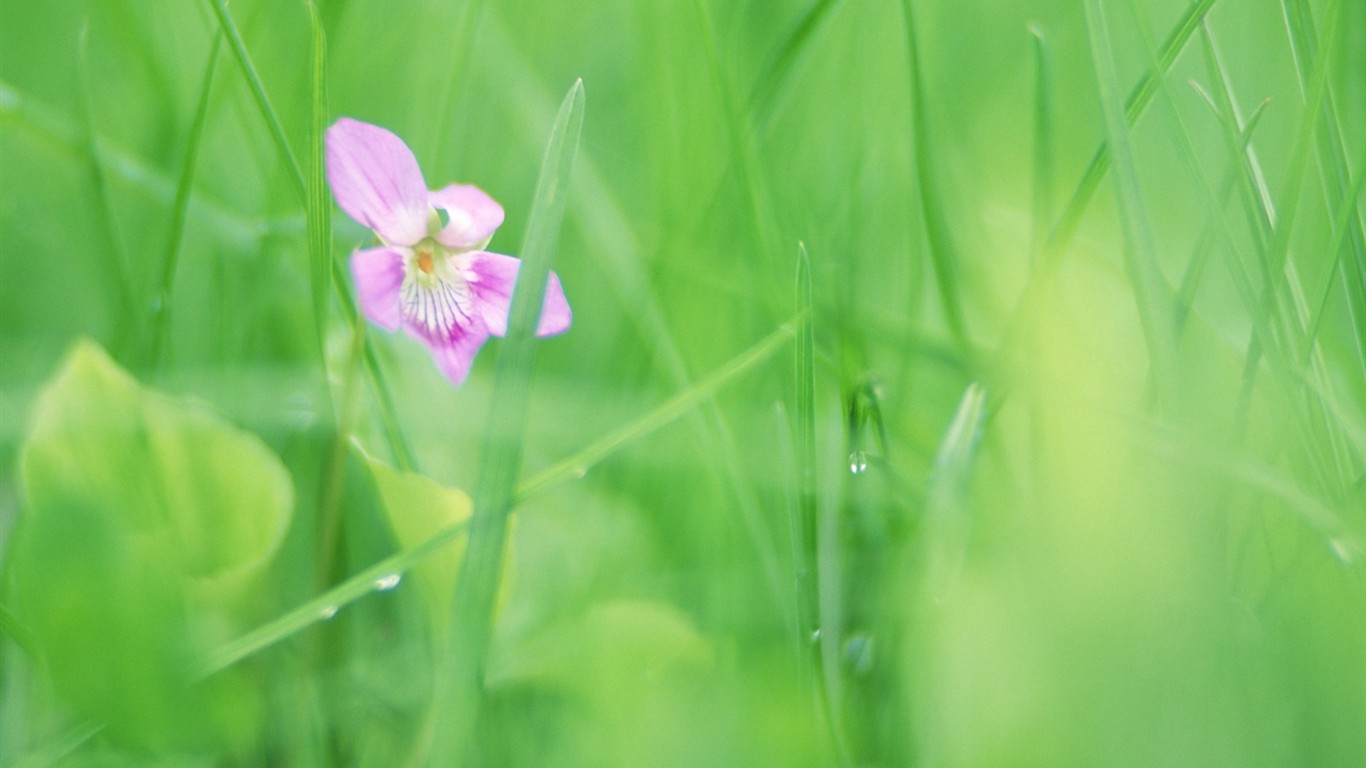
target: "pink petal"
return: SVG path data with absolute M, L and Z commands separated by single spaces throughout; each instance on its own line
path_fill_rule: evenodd
M 433 207 L 443 209 L 447 214 L 449 223 L 435 236 L 438 242 L 450 248 L 466 248 L 485 242 L 504 221 L 504 209 L 495 201 L 475 185 L 450 185 L 445 188 L 429 192 L 428 203 Z
M 409 326 L 405 322 L 405 330 L 411 335 L 423 342 L 429 349 L 439 369 L 453 385 L 459 386 L 466 378 L 476 355 L 489 336 L 488 330 L 480 317 L 476 314 L 466 326 L 456 325 L 446 338 L 434 338 L 422 330 Z
M 354 252 L 350 264 L 357 291 L 357 297 L 360 308 L 367 318 L 386 330 L 393 331 L 399 327 L 401 320 L 401 307 L 400 290 L 404 277 L 404 252 L 391 248 L 376 248 Z
M 383 128 L 343 117 L 332 125 L 326 132 L 326 167 L 327 177 L 339 205 L 352 218 L 375 231 L 388 244 L 413 245 L 426 235 L 427 205 L 427 189 L 421 171 L 413 154 L 401 139 Z
M 490 333 L 495 336 L 506 335 L 510 302 L 520 265 L 520 259 L 499 254 L 481 252 L 474 255 L 469 271 L 474 273 L 471 285 L 476 300 L 475 305 Z M 557 275 L 552 271 L 548 277 L 543 305 L 536 333 L 538 337 L 563 333 L 571 326 L 572 314 Z

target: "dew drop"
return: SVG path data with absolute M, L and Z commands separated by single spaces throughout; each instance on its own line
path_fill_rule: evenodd
M 867 455 L 862 451 L 855 451 L 850 454 L 849 459 L 849 468 L 851 473 L 856 474 L 861 474 L 867 471 L 868 467 Z
M 821 636 L 821 629 L 817 628 L 811 632 L 810 641 L 814 644 L 820 642 Z
M 575 479 L 583 479 L 587 475 L 589 470 L 587 466 L 579 466 L 573 470 L 573 475 Z
M 374 585 L 375 589 L 381 591 L 387 591 L 393 589 L 398 586 L 401 581 L 401 575 L 397 573 L 392 573 L 380 577 L 375 580 Z
M 324 620 L 329 620 L 336 616 L 338 609 L 336 605 L 329 605 L 322 608 L 319 613 L 320 617 Z

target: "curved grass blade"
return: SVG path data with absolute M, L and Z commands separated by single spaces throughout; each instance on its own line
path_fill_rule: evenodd
M 1053 148 L 1052 85 L 1051 59 L 1047 37 L 1042 29 L 1035 25 L 1030 25 L 1029 30 L 1034 61 L 1035 78 L 1032 241 L 1033 260 L 1037 262 L 1043 252 L 1053 214 L 1052 189 L 1054 178 Z
M 311 122 L 309 134 L 309 173 L 307 178 L 306 223 L 309 251 L 313 312 L 319 350 L 326 366 L 324 350 L 328 304 L 328 265 L 332 236 L 328 191 L 325 169 L 324 139 L 328 118 L 326 103 L 326 39 L 316 2 L 309 0 L 307 6 L 309 14 L 311 45 Z
M 125 352 L 132 330 L 130 324 L 135 323 L 140 315 L 135 310 L 137 300 L 132 285 L 131 270 L 111 205 L 111 197 L 97 132 L 90 78 L 88 49 L 89 27 L 87 21 L 79 31 L 77 58 L 77 75 L 81 121 L 80 137 L 89 160 L 88 172 L 94 199 L 95 217 L 103 240 L 109 250 L 109 258 L 99 258 L 109 273 L 108 277 L 115 290 L 116 314 L 116 347 Z
M 209 106 L 213 80 L 222 40 L 222 33 L 215 35 L 206 63 L 197 106 L 180 175 L 176 187 L 167 246 L 156 294 L 152 306 L 152 334 L 148 356 L 148 369 L 155 371 L 160 361 L 160 354 L 169 328 L 170 296 L 174 283 L 193 185 L 198 154 Z
M 963 298 L 957 265 L 962 262 L 951 231 L 941 180 L 934 169 L 935 157 L 931 143 L 921 62 L 912 0 L 904 0 L 902 17 L 907 39 L 913 144 L 923 220 L 925 224 L 931 259 L 948 326 L 955 340 L 965 346 L 968 342 Z
M 760 76 L 747 101 L 748 113 L 754 116 L 753 127 L 757 138 L 763 140 L 769 133 L 774 117 L 802 69 L 810 58 L 817 43 L 829 28 L 837 10 L 842 6 L 841 0 L 817 0 L 793 30 L 780 51 Z
M 1126 242 L 1126 265 L 1133 287 L 1150 359 L 1151 373 L 1161 402 L 1168 402 L 1176 382 L 1171 378 L 1176 374 L 1174 319 L 1171 292 L 1157 265 L 1156 250 L 1143 201 L 1129 135 L 1129 121 L 1119 94 L 1118 76 L 1113 58 L 1106 16 L 1101 0 L 1087 0 L 1085 7 L 1090 46 L 1106 123 L 1107 141 L 1114 164 L 1114 180 L 1120 207 L 1120 219 Z
M 925 531 L 922 545 L 925 549 L 925 576 L 924 587 L 931 601 L 939 603 L 949 600 L 957 589 L 968 546 L 971 521 L 965 503 L 972 466 L 975 462 L 987 418 L 987 402 L 986 389 L 975 381 L 967 387 L 937 453 L 926 494 Z
M 479 715 L 483 670 L 492 628 L 492 610 L 507 536 L 507 517 L 513 503 L 523 450 L 522 440 L 530 389 L 533 342 L 565 202 L 584 113 L 583 81 L 576 81 L 565 97 L 552 128 L 530 213 L 527 231 L 521 254 L 522 260 L 511 303 L 508 333 L 498 358 L 488 428 L 475 492 L 468 546 L 457 585 L 452 610 L 451 641 L 440 666 L 433 705 L 437 715 L 434 754 L 454 764 L 462 764 Z
M 699 380 L 646 415 L 613 431 L 529 479 L 519 487 L 516 498 L 517 504 L 564 481 L 581 476 L 590 468 L 625 444 L 660 428 L 688 412 L 735 379 L 767 359 L 784 343 L 794 336 L 804 319 L 799 315 L 732 359 L 709 375 Z
M 282 125 L 265 90 L 235 23 L 223 0 L 209 0 L 217 17 L 222 31 L 227 38 L 263 118 L 290 170 L 290 177 L 301 201 L 308 207 L 310 198 L 309 187 L 297 158 L 289 144 Z M 415 459 L 402 433 L 387 383 L 368 335 L 364 335 L 362 341 L 364 363 L 377 395 L 381 419 L 390 449 L 399 468 L 407 471 L 415 468 Z M 331 282 L 354 334 L 364 334 L 364 326 L 359 317 L 354 299 L 349 292 L 345 271 L 336 260 L 326 259 L 330 264 Z M 315 82 L 315 100 L 322 98 L 322 81 Z M 315 35 L 321 35 L 321 20 L 315 20 Z M 321 132 L 315 129 L 313 138 L 319 141 Z M 315 41 L 315 46 L 322 47 L 322 41 Z M 327 211 L 324 193 L 323 211 Z M 323 67 L 317 66 L 318 73 Z
M 316 623 L 328 620 L 350 603 L 382 588 L 376 583 L 396 574 L 401 575 L 420 564 L 464 533 L 467 526 L 462 524 L 449 527 L 418 545 L 377 562 L 325 592 L 272 621 L 221 647 L 202 662 L 197 671 L 196 678 L 203 679 L 287 638 Z
M 819 603 L 816 573 L 817 525 L 817 471 L 814 382 L 815 370 L 812 281 L 809 256 L 804 244 L 799 244 L 796 278 L 796 303 L 801 318 L 795 348 L 796 457 L 798 492 L 798 544 L 793 554 L 798 591 L 798 613 L 802 638 L 808 638 L 819 629 L 818 607 Z
M 266 91 L 238 29 L 227 7 L 226 0 L 208 0 L 218 20 L 221 31 L 225 34 L 235 57 L 244 74 L 258 108 L 261 112 L 274 141 L 290 172 L 289 177 L 300 199 L 307 199 L 307 187 L 304 174 Z
M 801 317 L 794 318 L 692 386 L 650 412 L 594 442 L 562 461 L 530 478 L 519 486 L 515 499 L 517 503 L 580 475 L 584 469 L 604 459 L 625 444 L 654 432 L 687 413 L 722 388 L 765 361 L 794 336 Z M 374 564 L 297 608 L 219 649 L 200 666 L 200 677 L 210 675 L 287 638 L 342 609 L 348 604 L 375 590 L 375 583 L 380 577 L 405 574 L 465 532 L 467 525 L 450 527 L 411 549 L 405 550 Z
M 1131 91 L 1124 103 L 1124 117 L 1128 124 L 1133 125 L 1148 106 L 1155 91 L 1158 80 L 1166 75 L 1189 40 L 1217 0 L 1198 0 L 1191 4 L 1172 30 L 1161 49 L 1159 70 L 1147 69 Z M 1048 260 L 1053 260 L 1064 251 L 1074 235 L 1080 220 L 1110 164 L 1111 148 L 1107 139 L 1099 145 L 1048 238 L 1045 250 Z

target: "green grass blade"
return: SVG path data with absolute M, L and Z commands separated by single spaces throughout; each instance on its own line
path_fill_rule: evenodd
M 156 293 L 152 304 L 151 337 L 148 355 L 148 370 L 156 371 L 169 328 L 170 316 L 170 298 L 174 283 L 195 175 L 196 162 L 208 112 L 214 75 L 223 35 L 217 34 L 210 49 L 201 83 L 199 98 L 191 128 L 181 172 L 176 187 L 166 249 Z
M 0 605 L 0 632 L 9 637 L 23 651 L 31 657 L 38 651 L 31 633 L 7 607 Z
M 306 215 L 313 313 L 319 351 L 326 366 L 325 351 L 328 305 L 328 265 L 331 259 L 332 232 L 331 228 L 330 201 L 326 176 L 324 139 L 329 115 L 326 104 L 326 42 L 325 33 L 316 3 L 311 0 L 307 3 L 310 25 L 311 59 L 311 121 L 309 139 Z
M 97 119 L 94 113 L 88 51 L 89 28 L 87 23 L 81 27 L 78 40 L 77 71 L 81 125 L 80 137 L 89 160 L 88 171 L 94 199 L 93 208 L 102 239 L 108 249 L 107 257 L 95 259 L 107 268 L 109 281 L 115 290 L 115 346 L 123 352 L 132 335 L 131 325 L 142 315 L 135 310 L 138 300 L 133 290 L 131 270 L 111 205 L 112 198 L 104 169 L 105 165 L 96 128 Z
M 742 180 L 764 258 L 769 259 L 776 257 L 777 227 L 772 214 L 772 203 L 756 146 L 749 113 L 742 113 L 736 94 L 737 89 L 729 68 L 722 59 L 714 23 L 706 0 L 695 0 L 694 4 L 698 17 L 707 56 L 719 89 L 728 131 L 738 162 L 737 168 Z
M 1118 78 L 1111 50 L 1107 19 L 1101 0 L 1087 0 L 1085 7 L 1090 45 L 1106 122 L 1108 144 L 1113 160 L 1114 180 L 1120 207 L 1120 218 L 1126 241 L 1126 269 L 1131 280 L 1150 358 L 1151 374 L 1155 381 L 1160 401 L 1168 402 L 1176 383 L 1172 379 L 1176 371 L 1174 348 L 1175 341 L 1173 304 L 1170 291 L 1158 267 L 1155 244 L 1149 226 L 1130 143 L 1129 124 L 1120 94 Z
M 385 588 L 377 583 L 395 575 L 401 576 L 422 563 L 466 532 L 467 525 L 462 524 L 449 527 L 420 544 L 379 561 L 294 609 L 217 649 L 199 664 L 195 676 L 196 680 L 206 678 L 250 656 L 276 644 L 319 622 L 329 620 L 349 604 L 362 597 Z
M 1036 262 L 1041 256 L 1046 243 L 1053 215 L 1052 190 L 1054 179 L 1052 94 L 1053 88 L 1049 46 L 1045 33 L 1039 26 L 1031 25 L 1029 29 L 1033 56 L 1035 77 L 1032 216 L 1032 256 Z
M 907 40 L 913 145 L 921 205 L 921 214 L 925 224 L 931 259 L 947 324 L 955 340 L 965 346 L 968 342 L 962 287 L 958 266 L 963 261 L 953 238 L 943 190 L 943 181 L 935 171 L 936 155 L 931 141 L 924 82 L 912 0 L 904 0 L 902 17 Z
M 323 213 L 320 218 L 307 182 L 297 158 L 288 142 L 284 129 L 259 77 L 241 36 L 224 0 L 209 0 L 251 90 L 263 119 L 266 123 L 281 155 L 286 160 L 298 197 L 312 213 L 308 218 L 310 222 L 318 222 L 327 217 L 328 204 L 324 193 L 322 207 Z M 364 363 L 376 393 L 386 438 L 397 465 L 404 471 L 415 469 L 416 461 L 402 433 L 387 383 L 369 338 L 366 334 L 362 340 Z M 365 333 L 354 300 L 349 291 L 345 270 L 340 263 L 328 257 L 333 288 L 342 306 L 347 322 L 351 324 L 353 332 Z M 314 85 L 314 100 L 325 98 L 322 78 L 323 67 L 314 61 L 318 80 Z M 321 36 L 321 21 L 314 19 L 314 36 Z M 321 133 L 315 125 L 311 133 L 313 141 L 321 141 Z M 318 285 L 314 282 L 315 310 L 321 303 L 316 300 Z M 312 266 L 315 271 L 318 267 L 318 258 L 313 254 Z M 320 225 L 313 223 L 310 227 L 310 243 L 315 236 L 312 228 Z M 324 232 L 330 232 L 330 223 L 321 224 Z M 316 124 L 319 114 L 316 104 L 313 119 Z M 320 39 L 313 44 L 320 49 L 324 42 Z M 321 54 L 315 50 L 315 58 Z M 321 171 L 315 166 L 315 174 Z
M 803 321 L 799 315 L 703 378 L 689 386 L 649 413 L 609 433 L 529 479 L 519 487 L 516 499 L 519 503 L 564 482 L 584 475 L 588 470 L 627 443 L 653 432 L 689 412 L 712 397 L 716 392 L 766 360 L 794 336 Z
M 1152 98 L 1158 79 L 1165 77 L 1189 40 L 1217 0 L 1198 0 L 1191 4 L 1172 30 L 1161 49 L 1159 68 L 1146 70 L 1125 101 L 1124 112 L 1127 122 L 1132 125 L 1142 115 Z M 1083 214 L 1110 165 L 1111 149 L 1108 140 L 1100 143 L 1050 235 L 1045 251 L 1051 261 L 1061 254 L 1070 243 Z
M 1350 161 L 1339 117 L 1340 113 L 1331 83 L 1328 83 L 1323 98 L 1322 128 L 1317 146 L 1320 183 L 1326 209 L 1330 214 L 1337 213 L 1342 207 L 1343 198 L 1350 195 L 1354 185 L 1350 171 Z M 1349 259 L 1334 256 L 1338 278 L 1342 281 L 1353 339 L 1359 362 L 1366 368 L 1366 224 L 1352 206 L 1345 221 Z M 1297 72 L 1302 92 L 1308 94 L 1308 84 L 1312 76 L 1310 61 L 1317 58 L 1321 49 L 1332 42 L 1328 37 L 1325 46 L 1319 46 L 1312 33 L 1314 22 L 1311 6 L 1303 0 L 1282 0 L 1281 4 L 1290 33 Z M 1317 327 L 1317 320 L 1311 320 L 1311 328 Z M 1310 345 L 1317 333 L 1311 333 Z
M 1208 214 L 1205 232 L 1183 279 L 1173 310 L 1173 332 L 1178 335 L 1194 302 L 1206 255 L 1213 249 L 1224 255 L 1240 297 L 1250 313 L 1253 330 L 1264 348 L 1274 342 L 1262 316 L 1256 312 L 1256 293 L 1245 270 L 1245 258 L 1224 212 L 1226 195 L 1217 192 L 1200 159 L 1190 132 L 1165 78 L 1159 78 L 1157 92 L 1172 120 L 1174 140 L 1181 166 L 1187 170 L 1201 199 L 1201 206 Z M 1229 100 L 1220 109 L 1211 96 L 1205 100 L 1212 105 L 1225 130 L 1233 160 L 1225 190 L 1231 191 L 1237 180 L 1245 180 L 1250 176 L 1241 172 L 1243 165 L 1240 161 L 1250 143 L 1251 123 L 1245 131 L 1235 105 Z M 1129 14 L 1147 53 L 1149 66 L 1154 69 L 1160 69 L 1159 52 L 1147 29 L 1143 16 L 1134 0 L 1126 0 Z M 1203 89 L 1196 85 L 1196 91 L 1206 96 Z
M 689 412 L 721 389 L 766 361 L 794 337 L 802 318 L 797 316 L 690 387 L 650 412 L 595 441 L 572 455 L 530 478 L 518 487 L 514 501 L 518 503 L 582 475 L 587 469 L 630 442 L 654 432 Z M 293 610 L 220 648 L 200 666 L 199 676 L 207 676 L 288 638 L 308 627 L 329 617 L 350 603 L 375 590 L 375 582 L 383 576 L 404 575 L 466 531 L 466 525 L 446 529 L 418 545 L 377 562 Z
M 819 603 L 816 572 L 817 522 L 817 443 L 815 420 L 815 352 L 812 287 L 810 258 L 803 243 L 798 250 L 796 278 L 796 304 L 801 317 L 795 348 L 796 459 L 798 490 L 798 545 L 793 555 L 798 587 L 798 613 L 802 639 L 809 638 L 819 627 Z
M 54 742 L 21 758 L 13 768 L 47 768 L 62 764 L 78 750 L 102 731 L 105 726 L 89 721 L 80 721 L 66 729 L 64 733 Z
M 454 596 L 450 646 L 445 652 L 437 683 L 434 706 L 439 718 L 434 755 L 442 763 L 462 765 L 479 715 L 483 668 L 492 629 L 492 611 L 505 547 L 507 517 L 513 503 L 522 454 L 522 435 L 529 398 L 534 337 L 565 202 L 584 113 L 583 82 L 577 81 L 566 95 L 553 126 L 532 205 L 521 255 L 522 262 L 511 303 L 508 334 L 497 361 L 494 390 L 479 476 L 475 490 L 469 542 Z
M 1356 166 L 1355 179 L 1346 195 L 1342 198 L 1333 219 L 1335 223 L 1328 241 L 1327 251 L 1333 254 L 1332 272 L 1341 272 L 1349 269 L 1342 257 L 1349 231 L 1355 226 L 1357 205 L 1366 182 L 1366 155 L 1363 155 Z M 1307 362 L 1314 346 L 1326 311 L 1333 284 L 1331 277 L 1324 284 L 1323 292 L 1311 316 L 1309 327 L 1301 353 L 1303 362 Z M 1358 341 L 1365 332 L 1357 322 L 1354 330 Z M 1355 314 L 1349 314 L 1350 320 L 1357 321 L 1360 317 Z M 1352 308 L 1349 300 L 1349 313 Z
M 769 134 L 774 118 L 821 39 L 829 29 L 836 12 L 843 5 L 842 0 L 817 0 L 788 37 L 777 54 L 758 79 L 747 101 L 748 113 L 753 116 L 753 126 L 757 137 L 762 141 Z
M 937 452 L 926 495 L 925 529 L 921 544 L 924 549 L 925 577 L 923 587 L 931 601 L 940 603 L 950 600 L 957 587 L 969 544 L 970 522 L 965 502 L 971 471 L 977 456 L 987 415 L 986 389 L 974 382 L 964 392 L 954 416 Z
M 289 171 L 289 177 L 300 200 L 307 200 L 308 195 L 305 177 L 295 153 L 291 147 L 282 124 L 271 102 L 225 0 L 209 0 L 213 11 L 249 86 L 256 104 Z

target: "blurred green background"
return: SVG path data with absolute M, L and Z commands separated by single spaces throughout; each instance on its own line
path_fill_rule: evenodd
M 766 0 L 759 2 L 325 0 L 324 125 L 343 115 L 388 127 L 413 147 L 430 185 L 478 183 L 508 211 L 490 249 L 517 255 L 556 107 L 578 77 L 587 92 L 584 124 L 554 262 L 576 316 L 569 334 L 537 343 L 522 470 L 545 481 L 518 506 L 469 765 L 1349 766 L 1366 764 L 1366 199 L 1366 4 L 1356 0 Z M 320 357 L 310 285 L 309 208 L 211 1 L 0 0 L 0 549 L 5 579 L 0 647 L 0 765 L 412 765 L 458 759 L 430 752 L 432 688 L 458 551 L 444 550 L 401 581 L 346 595 L 328 589 L 467 514 L 480 467 L 500 340 L 485 347 L 464 387 L 451 389 L 418 343 L 370 329 L 374 366 L 357 364 L 353 318 L 330 292 Z M 234 0 L 228 10 L 293 155 L 309 174 L 318 137 L 310 12 L 303 0 Z M 326 622 L 278 625 L 252 654 L 222 656 L 240 638 L 322 594 Z M 371 235 L 334 208 L 328 257 L 341 263 Z M 809 265 L 810 307 L 798 289 L 799 244 Z M 801 361 L 809 328 L 815 368 L 810 391 Z

